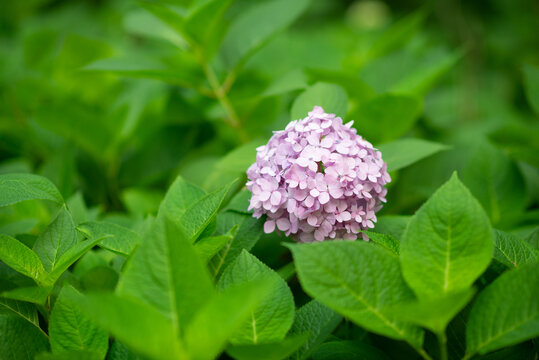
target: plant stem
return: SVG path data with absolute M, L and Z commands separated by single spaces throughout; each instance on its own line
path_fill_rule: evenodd
M 219 82 L 215 73 L 208 62 L 202 60 L 202 64 L 204 72 L 211 87 L 216 97 L 227 114 L 226 122 L 232 127 L 237 130 L 239 136 L 242 142 L 248 142 L 248 137 L 241 125 L 239 118 L 226 93 Z
M 437 334 L 440 350 L 440 359 L 442 360 L 446 360 L 448 359 L 447 342 L 447 337 L 445 333 L 446 332 L 442 332 L 438 334 Z
M 415 347 L 414 348 L 423 359 L 428 360 L 433 360 L 432 358 L 424 349 Z

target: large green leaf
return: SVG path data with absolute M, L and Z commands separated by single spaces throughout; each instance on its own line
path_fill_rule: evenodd
M 251 214 L 245 213 L 239 213 L 232 210 L 221 212 L 217 217 L 217 233 L 221 234 L 225 233 L 235 226 L 239 226 L 238 230 L 233 236 L 231 240 L 219 251 L 210 264 L 211 270 L 215 278 L 242 252 L 243 249 L 248 250 L 252 249 L 263 233 L 263 219 L 254 219 Z
M 413 299 L 413 294 L 407 287 L 400 272 L 400 266 L 397 257 L 384 250 L 364 242 L 333 241 L 309 244 L 288 245 L 293 254 L 300 282 L 305 291 L 316 299 L 363 327 L 373 332 L 393 338 L 405 340 L 417 348 L 422 344 L 422 331 L 415 327 L 397 320 L 383 309 L 397 303 Z
M 103 293 L 84 296 L 79 302 L 81 310 L 102 328 L 108 330 L 115 338 L 141 354 L 154 359 L 173 359 L 182 358 L 183 350 L 177 338 L 175 329 L 171 321 L 158 311 L 152 307 L 132 299 L 122 298 L 112 294 Z
M 343 359 L 352 360 L 389 360 L 390 358 L 381 350 L 373 346 L 363 342 L 347 341 L 330 341 L 321 346 L 312 357 L 313 360 L 339 360 Z
M 227 233 L 222 235 L 207 237 L 205 237 L 199 240 L 194 244 L 196 252 L 204 259 L 208 261 L 233 240 L 236 235 L 238 230 L 238 226 L 236 225 Z
M 489 216 L 494 226 L 507 226 L 518 220 L 526 205 L 526 187 L 522 175 L 517 167 L 504 152 L 485 140 L 479 140 L 476 146 L 469 150 L 471 154 L 468 162 L 462 171 L 462 180 L 482 205 Z
M 303 345 L 308 339 L 308 333 L 304 333 L 290 336 L 279 342 L 275 342 L 260 344 L 230 346 L 227 350 L 227 354 L 237 360 L 278 360 L 287 359 Z
M 315 299 L 300 308 L 296 313 L 293 325 L 290 330 L 290 334 L 294 334 L 309 333 L 309 337 L 307 341 L 290 359 L 300 360 L 307 359 L 316 349 L 335 329 L 342 320 L 341 316 Z
M 49 349 L 49 343 L 45 334 L 25 320 L 16 316 L 0 314 L 0 339 L 0 353 L 4 359 L 33 360 L 36 355 Z
M 140 236 L 134 231 L 116 224 L 99 221 L 91 221 L 80 224 L 77 229 L 86 235 L 90 239 L 100 238 L 104 239 L 99 244 L 99 246 L 111 251 L 127 256 L 129 255 L 134 248 L 140 241 Z
M 206 193 L 200 188 L 187 182 L 180 176 L 178 176 L 169 188 L 160 206 L 159 211 L 160 213 L 164 213 L 170 218 L 174 220 L 179 219 L 184 214 L 187 209 L 206 195 Z
M 522 265 L 530 263 L 535 263 L 539 261 L 539 251 L 532 247 L 530 244 L 514 235 L 502 231 L 496 230 L 494 232 L 494 259 L 509 267 L 514 267 L 518 268 Z
M 262 96 L 271 96 L 280 95 L 291 91 L 308 88 L 307 80 L 303 70 L 299 69 L 294 69 L 279 77 L 269 84 L 262 94 Z
M 201 81 L 202 77 L 199 69 L 195 68 L 188 58 L 182 59 L 183 69 L 169 68 L 158 62 L 134 58 L 108 58 L 96 61 L 84 67 L 83 70 L 90 73 L 99 73 L 103 72 L 127 77 L 149 79 L 160 80 L 178 86 L 193 87 Z
M 46 271 L 49 272 L 54 268 L 58 260 L 67 250 L 75 245 L 78 240 L 77 235 L 72 217 L 66 207 L 62 207 L 56 218 L 53 221 L 40 235 L 34 245 L 33 250 L 39 257 Z
M 69 351 L 53 354 L 55 353 L 41 353 L 35 357 L 35 360 L 70 360 L 74 359 L 81 360 L 100 360 L 104 357 L 100 354 L 95 352 L 83 350 L 69 350 Z
M 4 263 L 20 273 L 33 279 L 39 283 L 46 273 L 40 260 L 37 254 L 15 238 L 0 234 L 0 260 L 4 262 Z
M 527 97 L 529 102 L 535 113 L 539 115 L 539 67 L 532 65 L 525 65 L 523 68 L 524 79 L 524 83 Z
M 44 305 L 46 301 L 48 296 L 53 289 L 50 287 L 20 287 L 11 290 L 0 293 L 0 297 L 34 303 Z
M 379 95 L 360 104 L 357 109 L 350 114 L 350 118 L 354 121 L 354 126 L 358 129 L 358 133 L 372 143 L 384 143 L 395 139 L 405 134 L 414 125 L 420 114 L 421 107 L 421 103 L 419 99 L 413 96 L 388 94 Z
M 29 174 L 5 174 L 0 176 L 0 207 L 17 203 L 22 201 L 36 199 L 49 200 L 62 205 L 64 201 L 60 193 L 54 184 L 46 178 L 37 175 Z
M 474 303 L 469 316 L 466 332 L 466 344 L 468 357 L 473 354 L 478 353 L 482 354 L 524 341 L 539 335 L 539 286 L 539 267 L 535 264 L 530 264 L 504 273 L 481 292 Z
M 259 282 L 265 280 L 271 283 L 270 295 L 263 300 L 251 313 L 251 315 L 234 334 L 229 341 L 234 344 L 252 344 L 282 341 L 291 326 L 294 319 L 294 301 L 293 296 L 286 282 L 275 272 L 244 249 L 241 254 L 226 268 L 219 280 L 218 287 L 223 290 L 233 288 L 239 285 Z
M 264 281 L 232 288 L 225 291 L 212 298 L 194 317 L 185 330 L 185 335 L 184 339 L 187 351 L 192 360 L 208 360 L 216 358 L 219 353 L 223 350 L 227 341 L 244 323 L 249 317 L 257 305 L 266 297 L 270 294 L 271 285 Z
M 116 289 L 119 294 L 136 298 L 154 307 L 173 323 L 175 328 L 183 330 L 195 312 L 209 300 L 213 291 L 211 279 L 203 262 L 183 233 L 178 231 L 174 225 L 165 216 L 161 215 L 146 229 L 142 236 L 142 241 L 126 268 L 125 272 Z
M 223 23 L 222 19 L 223 15 L 229 7 L 233 0 L 211 0 L 204 1 L 202 5 L 194 8 L 188 16 L 185 25 L 185 31 L 199 44 L 204 56 L 207 60 L 211 59 L 214 53 L 218 48 L 223 37 Z
M 292 106 L 291 113 L 292 120 L 302 119 L 308 116 L 308 112 L 312 111 L 315 106 L 321 106 L 326 113 L 333 113 L 340 117 L 344 117 L 346 115 L 348 106 L 348 101 L 346 93 L 340 86 L 333 84 L 319 82 L 306 89 L 306 90 L 297 97 Z
M 440 151 L 447 149 L 447 146 L 437 143 L 420 139 L 408 138 L 397 140 L 377 146 L 377 147 L 382 153 L 383 160 L 387 163 L 389 171 L 394 171 L 408 166 L 422 159 L 430 156 Z
M 179 228 L 183 234 L 189 241 L 194 242 L 203 232 L 206 228 L 214 219 L 222 203 L 232 184 L 231 184 L 202 197 L 190 205 L 179 218 L 170 218 Z
M 8 313 L 19 317 L 27 321 L 33 325 L 40 329 L 38 315 L 35 305 L 25 302 L 7 299 L 0 299 L 0 313 Z
M 369 48 L 365 56 L 366 60 L 370 60 L 383 55 L 396 49 L 403 46 L 419 29 L 426 16 L 426 12 L 422 9 L 415 12 L 394 23 L 379 36 L 372 44 Z
M 185 328 L 189 323 L 193 317 L 212 297 L 214 293 L 213 283 L 207 268 L 202 260 L 199 256 L 188 238 L 184 237 L 182 232 L 178 231 L 174 224 L 167 219 L 165 222 L 166 240 L 170 267 L 170 271 L 172 298 L 175 302 L 174 317 L 174 321 L 180 329 Z
M 487 267 L 491 260 L 493 248 L 492 241 L 492 233 L 487 216 L 477 201 L 460 181 L 455 173 L 417 212 L 410 221 L 402 239 L 400 250 L 400 255 L 403 274 L 406 281 L 419 297 L 436 297 L 451 292 L 464 290 L 471 286 Z
M 472 298 L 475 293 L 474 288 L 469 288 L 463 291 L 446 294 L 440 297 L 416 300 L 396 305 L 390 310 L 399 320 L 412 323 L 430 330 L 437 334 L 443 334 L 447 326 L 457 313 L 461 311 Z
M 93 238 L 78 243 L 74 246 L 69 249 L 60 257 L 52 270 L 46 277 L 43 282 L 43 285 L 48 286 L 52 286 L 64 272 L 87 252 L 95 246 L 105 238 Z
M 378 245 L 396 255 L 399 255 L 400 249 L 400 243 L 394 236 L 387 234 L 383 234 L 377 233 L 370 231 L 363 231 L 369 238 L 372 242 Z
M 247 58 L 266 43 L 273 35 L 289 26 L 298 17 L 305 11 L 310 2 L 309 0 L 298 0 L 291 2 L 287 0 L 272 0 L 260 3 L 255 3 L 247 10 L 239 14 L 232 23 L 223 41 L 221 49 L 221 55 L 227 67 L 232 68 L 246 61 Z
M 86 316 L 82 312 L 76 305 L 80 300 L 82 296 L 74 288 L 69 285 L 64 285 L 56 301 L 50 317 L 49 326 L 49 333 L 52 352 L 57 354 L 72 350 L 84 350 L 94 352 L 98 354 L 102 357 L 106 356 L 108 345 L 108 336 L 107 332 L 100 329 Z

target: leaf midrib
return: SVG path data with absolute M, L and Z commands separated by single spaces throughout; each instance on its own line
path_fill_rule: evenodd
M 331 269 L 315 259 L 314 262 L 319 264 L 321 268 L 325 270 L 343 287 L 351 294 L 370 311 L 384 323 L 392 329 L 404 339 L 408 342 L 405 332 L 395 326 L 395 323 L 390 320 L 380 312 L 379 313 L 378 309 L 370 305 L 361 295 L 356 292 L 346 283 L 335 273 Z

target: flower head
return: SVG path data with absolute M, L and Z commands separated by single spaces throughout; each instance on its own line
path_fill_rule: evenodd
M 267 219 L 264 225 L 264 232 L 269 233 L 277 229 L 301 242 L 321 241 L 335 238 L 356 239 L 360 230 L 373 228 L 376 221 L 376 212 L 382 207 L 387 191 L 385 185 L 391 180 L 380 152 L 367 141 L 357 134 L 351 122 L 344 124 L 341 118 L 333 114 L 327 114 L 320 106 L 315 106 L 305 119 L 291 121 L 283 131 L 275 131 L 268 144 L 257 148 L 257 161 L 247 169 L 248 180 L 247 185 L 252 194 L 249 209 L 254 211 L 254 216 L 258 218 L 265 214 Z

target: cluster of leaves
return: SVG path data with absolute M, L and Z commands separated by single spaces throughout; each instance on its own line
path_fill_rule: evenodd
M 349 3 L 330 0 L 196 0 L 76 2 L 41 0 L 8 3 L 0 14 L 0 308 L 0 357 L 10 359 L 255 359 L 376 359 L 401 358 L 450 359 L 536 359 L 539 330 L 539 229 L 539 169 L 538 157 L 539 72 L 532 49 L 534 18 L 526 1 L 491 0 L 479 11 L 468 5 L 455 9 L 450 1 L 413 11 L 390 24 L 387 4 L 377 1 Z M 392 177 L 387 202 L 368 243 L 339 241 L 311 244 L 294 244 L 276 234 L 262 234 L 263 219 L 254 219 L 247 210 L 249 193 L 243 189 L 246 168 L 255 160 L 255 148 L 291 120 L 304 117 L 315 104 L 355 122 L 358 132 L 381 150 Z M 467 22 L 490 29 L 476 37 Z M 482 51 L 494 54 L 480 64 Z M 444 31 L 458 34 L 452 42 Z

